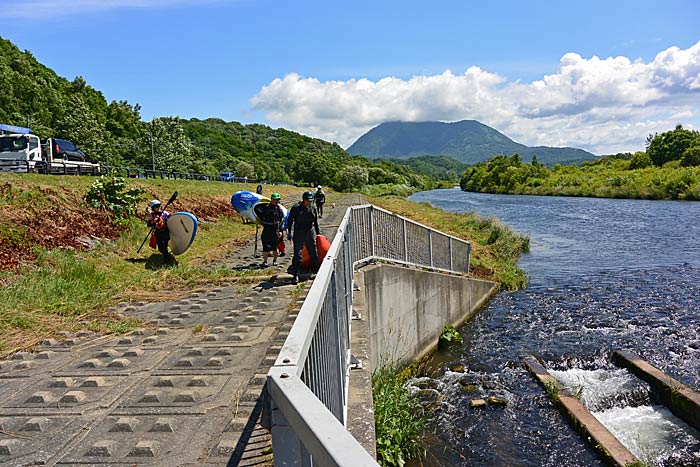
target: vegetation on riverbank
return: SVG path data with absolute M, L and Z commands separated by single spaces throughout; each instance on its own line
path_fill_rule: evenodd
M 426 451 L 422 438 L 422 433 L 426 429 L 429 415 L 424 411 L 417 398 L 411 395 L 406 383 L 409 377 L 410 371 L 399 372 L 396 368 L 387 367 L 375 371 L 372 377 L 372 385 L 377 455 L 377 459 L 381 466 L 402 467 L 407 460 L 424 456 Z
M 648 137 L 646 151 L 608 156 L 578 165 L 556 166 L 549 169 L 535 159 L 530 163 L 523 162 L 518 154 L 510 156 L 498 155 L 486 162 L 478 164 L 466 170 L 461 177 L 460 186 L 464 191 L 517 194 L 642 199 L 700 200 L 700 132 L 685 130 L 679 125 L 675 130 Z
M 52 337 L 62 330 L 89 329 L 104 332 L 125 332 L 142 324 L 107 311 L 118 302 L 137 300 L 155 301 L 174 299 L 204 287 L 224 282 L 247 281 L 251 272 L 234 271 L 222 265 L 222 258 L 255 236 L 254 224 L 246 224 L 231 210 L 229 202 L 232 191 L 252 189 L 252 185 L 179 180 L 127 179 L 124 187 L 144 190 L 138 211 L 124 221 L 111 218 L 105 211 L 88 206 L 84 198 L 95 178 L 50 176 L 31 174 L 0 174 L 0 342 L 0 356 L 21 349 L 30 348 L 42 339 Z M 524 286 L 525 278 L 515 265 L 526 239 L 510 236 L 509 230 L 494 220 L 484 220 L 475 215 L 452 214 L 396 197 L 375 197 L 372 201 L 407 217 L 471 241 L 473 246 L 471 262 L 474 276 L 503 282 L 505 288 Z M 174 268 L 162 267 L 160 254 L 146 246 L 137 255 L 136 250 L 148 232 L 144 221 L 146 201 L 155 198 L 166 200 L 176 189 L 180 193 L 170 211 L 192 211 L 201 221 L 197 240 Z M 305 188 L 290 186 L 275 186 L 287 205 L 296 201 Z M 339 201 L 343 195 L 329 192 L 329 202 Z

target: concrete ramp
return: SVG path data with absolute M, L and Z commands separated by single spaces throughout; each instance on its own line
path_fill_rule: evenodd
M 587 410 L 579 400 L 574 397 L 559 392 L 559 385 L 556 380 L 534 356 L 527 356 L 522 358 L 524 365 L 537 380 L 544 386 L 552 401 L 571 424 L 592 446 L 603 460 L 609 465 L 623 467 L 631 464 L 640 465 L 638 459 Z

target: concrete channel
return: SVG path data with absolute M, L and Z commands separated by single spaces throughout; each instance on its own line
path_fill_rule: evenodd
M 525 366 L 547 390 L 552 400 L 562 413 L 584 438 L 588 440 L 603 459 L 611 466 L 625 466 L 638 461 L 634 455 L 628 450 L 573 396 L 558 392 L 558 381 L 532 356 L 527 356 L 522 359 Z M 629 349 L 612 352 L 611 360 L 616 366 L 626 369 L 636 376 L 650 385 L 652 395 L 676 416 L 696 429 L 700 429 L 700 394 L 646 362 Z
M 646 362 L 633 352 L 629 351 L 615 351 L 612 355 L 612 362 L 620 367 L 625 368 L 641 379 L 647 382 L 651 387 L 652 393 L 676 416 L 696 429 L 700 431 L 700 394 Z
M 548 393 L 552 401 L 571 424 L 591 445 L 603 460 L 610 466 L 623 467 L 640 462 L 637 458 L 585 408 L 581 402 L 573 396 L 559 392 L 559 383 L 534 356 L 527 356 L 522 359 L 525 366 L 529 371 L 542 385 Z

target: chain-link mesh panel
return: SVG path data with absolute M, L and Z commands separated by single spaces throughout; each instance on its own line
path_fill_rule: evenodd
M 390 213 L 383 211 L 374 209 L 372 212 L 372 218 L 374 238 L 374 256 L 384 258 L 405 261 L 405 249 L 403 231 L 403 222 L 401 218 Z
M 429 229 L 417 224 L 406 222 L 408 251 L 406 262 L 430 266 L 430 239 L 428 235 Z
M 464 242 L 458 242 L 452 241 L 452 270 L 459 271 L 467 273 L 469 272 L 469 265 L 471 250 L 471 244 Z
M 371 206 L 353 209 L 351 217 L 350 226 L 352 233 L 352 247 L 354 254 L 354 261 L 356 261 L 374 256 L 372 244 L 373 243 L 372 226 L 371 218 L 372 212 Z
M 450 257 L 450 237 L 441 233 L 434 231 L 430 232 L 432 247 L 432 263 L 433 267 L 449 270 L 451 270 Z
M 334 305 L 338 303 L 335 299 L 336 292 L 334 285 L 336 281 L 332 280 L 326 292 L 322 307 L 300 378 L 335 416 L 340 422 L 344 423 L 345 392 L 346 376 L 345 368 L 347 364 L 345 355 L 347 351 L 347 321 L 341 326 L 339 321 L 343 321 L 343 314 L 339 308 L 337 313 Z M 341 327 L 345 335 L 340 335 Z
M 469 271 L 469 262 L 470 246 L 468 242 L 447 235 L 372 205 L 352 208 L 350 227 L 352 231 L 352 249 L 355 261 L 371 258 L 382 258 L 458 272 L 465 273 Z

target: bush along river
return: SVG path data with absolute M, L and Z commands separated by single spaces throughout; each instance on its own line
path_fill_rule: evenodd
M 700 202 L 678 202 L 479 194 L 446 189 L 413 194 L 409 200 L 428 203 L 451 212 L 475 212 L 485 217 L 495 217 L 531 238 L 531 252 L 522 257 L 519 264 L 526 272 L 530 282 L 525 290 L 498 293 L 474 318 L 460 329 L 464 344 L 436 357 L 444 370 L 416 386 L 431 388 L 435 409 L 428 457 L 420 465 L 491 466 L 603 466 L 594 451 L 564 420 L 543 390 L 523 367 L 519 357 L 530 354 L 538 358 L 565 387 L 574 388 L 587 408 L 647 466 L 700 466 L 700 435 L 655 402 L 646 384 L 610 363 L 611 350 L 630 349 L 660 370 L 697 390 L 700 386 Z M 470 408 L 470 400 L 492 397 L 505 400 L 507 404 Z M 462 364 L 465 371 L 449 371 Z

